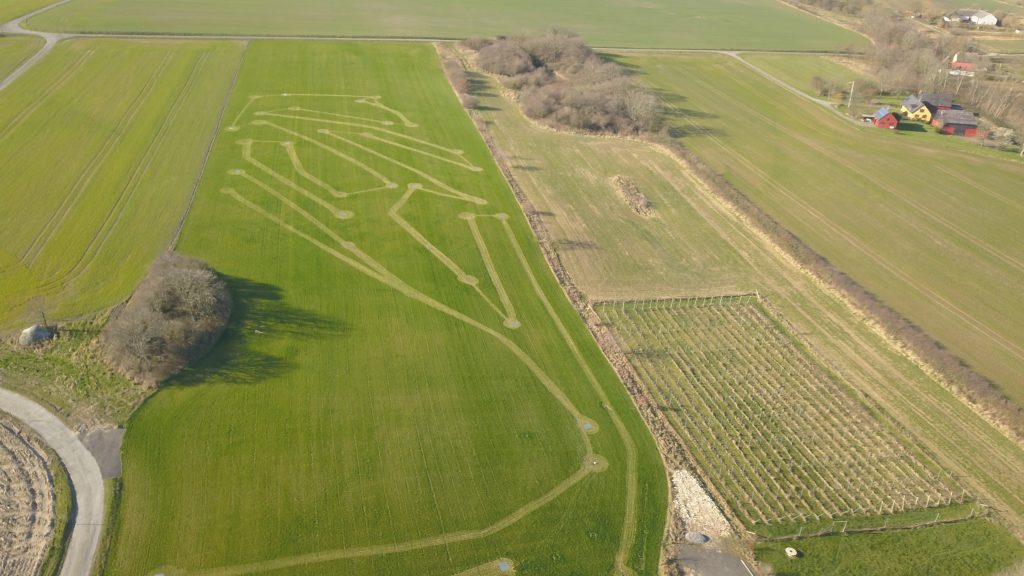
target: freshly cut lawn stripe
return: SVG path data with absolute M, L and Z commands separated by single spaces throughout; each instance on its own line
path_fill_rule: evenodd
M 158 393 L 131 420 L 125 448 L 124 498 L 111 563 L 111 574 L 456 574 L 499 558 L 511 559 L 518 574 L 634 572 L 655 575 L 666 504 L 665 476 L 656 449 L 627 395 L 547 268 L 514 198 L 440 71 L 434 48 L 426 44 L 252 42 L 178 249 L 207 260 L 228 277 L 236 299 L 236 313 L 225 340 L 203 364 Z
M 454 38 L 542 32 L 554 26 L 569 28 L 584 36 L 592 45 L 621 47 L 831 50 L 868 46 L 864 37 L 773 0 L 724 0 L 712 3 L 695 0 L 655 0 L 643 3 L 578 0 L 551 1 L 453 0 L 426 3 L 414 0 L 387 0 L 371 3 L 352 0 L 303 0 L 299 3 L 282 0 L 255 0 L 243 4 L 228 0 L 78 0 L 32 19 L 32 28 L 71 31 L 162 32 L 218 34 L 254 34 L 377 37 Z
M 626 59 L 642 67 L 649 83 L 665 91 L 676 112 L 673 124 L 686 132 L 685 143 L 816 250 L 998 384 L 1012 400 L 1024 404 L 1024 389 L 1018 375 L 1024 371 L 1024 345 L 1018 337 L 1024 324 L 1024 308 L 1017 305 L 1024 278 L 1024 242 L 1020 242 L 1024 221 L 1024 202 L 1014 191 L 1024 172 L 1024 164 L 1013 155 L 995 156 L 984 151 L 939 146 L 895 133 L 860 128 L 792 95 L 731 59 L 713 56 L 646 56 Z M 770 134 L 772 145 L 765 145 L 765 134 Z
M 0 79 L 2 79 L 12 72 L 42 46 L 44 42 L 41 38 L 30 36 L 12 36 L 10 37 L 0 37 Z
M 52 319 L 85 314 L 114 304 L 128 295 L 153 257 L 169 243 L 197 177 L 213 127 L 243 47 L 238 43 L 90 40 L 62 42 L 45 60 L 0 95 L 0 168 L 5 174 L 5 209 L 0 217 L 0 296 L 6 304 L 0 312 L 0 326 L 9 327 L 42 310 Z

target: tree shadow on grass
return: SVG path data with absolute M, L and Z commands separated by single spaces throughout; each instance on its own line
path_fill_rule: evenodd
M 296 368 L 295 360 L 257 350 L 255 344 L 262 338 L 285 338 L 292 341 L 319 339 L 325 336 L 341 336 L 348 332 L 348 326 L 343 322 L 316 314 L 285 302 L 283 290 L 277 286 L 237 277 L 225 276 L 234 301 L 230 321 L 220 340 L 213 350 L 196 365 L 186 369 L 166 384 L 170 386 L 188 386 L 213 383 L 232 384 L 253 384 L 282 375 Z

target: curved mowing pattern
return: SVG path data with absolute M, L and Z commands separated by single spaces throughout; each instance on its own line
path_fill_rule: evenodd
M 747 526 L 865 516 L 948 504 L 952 498 L 961 499 L 963 492 L 906 449 L 863 408 L 843 391 L 837 377 L 824 368 L 756 296 L 679 300 L 615 302 L 596 305 L 597 312 L 615 334 L 617 341 L 666 416 L 730 507 Z
M 110 563 L 110 574 L 227 575 L 242 574 L 458 574 L 487 560 L 507 559 L 509 573 L 529 567 L 542 573 L 654 574 L 667 494 L 657 452 L 624 390 L 551 275 L 514 198 L 443 76 L 431 45 L 252 42 L 178 249 L 205 259 L 226 275 L 236 297 L 231 328 L 205 365 L 161 390 L 134 415 L 125 440 L 124 503 Z

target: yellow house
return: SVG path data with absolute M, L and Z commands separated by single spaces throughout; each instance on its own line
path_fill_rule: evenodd
M 914 96 L 910 96 L 904 100 L 901 106 L 901 111 L 904 118 L 908 120 L 918 121 L 926 123 L 930 123 L 933 117 L 933 113 L 932 109 L 918 98 Z

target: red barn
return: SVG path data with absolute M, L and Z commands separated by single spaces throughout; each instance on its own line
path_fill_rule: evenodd
M 973 113 L 965 110 L 941 110 L 936 117 L 936 123 L 941 133 L 969 137 L 980 137 L 985 134 L 978 129 L 978 123 L 976 118 Z
M 899 117 L 895 112 L 890 111 L 888 107 L 883 106 L 874 114 L 872 122 L 876 127 L 888 129 L 896 129 L 899 124 Z

